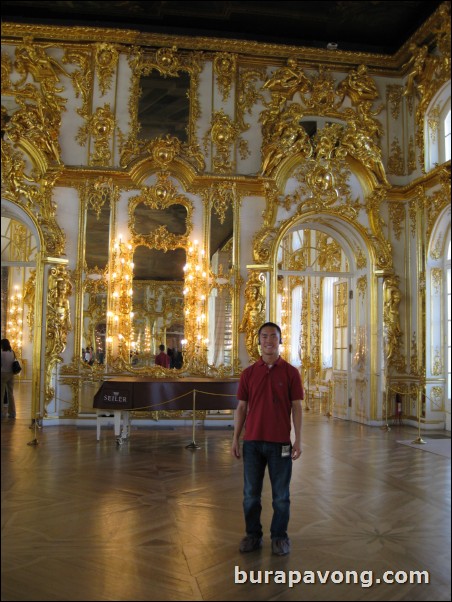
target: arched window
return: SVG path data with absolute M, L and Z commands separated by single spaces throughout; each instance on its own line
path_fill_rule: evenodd
M 451 98 L 450 83 L 449 81 L 432 100 L 426 113 L 425 120 L 425 162 L 427 171 L 433 169 L 436 165 L 444 163 L 450 159 L 451 155 Z

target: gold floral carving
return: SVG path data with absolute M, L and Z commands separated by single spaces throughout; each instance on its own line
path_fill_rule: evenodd
M 388 173 L 400 176 L 404 175 L 405 171 L 404 166 L 404 161 L 400 145 L 399 140 L 395 137 L 391 145 L 391 149 L 390 154 L 388 160 Z
M 359 296 L 363 298 L 364 299 L 366 295 L 367 287 L 367 276 L 363 275 L 365 276 L 358 277 L 356 285 L 358 292 Z
M 434 386 L 430 389 L 431 407 L 431 411 L 444 411 L 444 390 L 442 386 Z
M 431 273 L 431 279 L 433 286 L 433 293 L 438 296 L 441 292 L 442 288 L 443 272 L 441 268 L 432 268 Z
M 442 353 L 441 353 L 439 348 L 436 348 L 435 351 L 433 360 L 432 371 L 432 375 L 435 376 L 441 376 L 443 373 L 443 364 Z
M 416 154 L 414 141 L 413 136 L 410 136 L 409 142 L 408 145 L 408 158 L 407 162 L 408 170 L 408 175 L 410 175 L 416 168 Z
M 362 269 L 366 268 L 367 264 L 367 261 L 366 256 L 363 252 L 361 248 L 358 248 L 355 253 L 356 257 L 356 263 L 357 269 Z
M 403 226 L 405 219 L 405 207 L 403 203 L 393 202 L 395 203 L 390 203 L 388 208 L 389 210 L 390 222 L 392 226 L 396 239 L 400 240 L 401 235 Z
M 263 103 L 264 99 L 262 94 L 257 87 L 256 82 L 264 80 L 264 71 L 246 70 L 248 69 L 239 71 L 239 74 L 237 108 L 237 122 L 241 131 L 243 132 L 249 129 L 250 125 L 245 123 L 245 113 L 251 113 L 252 107 L 260 101 Z
M 92 52 L 88 50 L 74 49 L 66 49 L 62 62 L 66 64 L 77 64 L 80 68 L 73 71 L 69 74 L 72 82 L 76 98 L 82 97 L 82 106 L 75 111 L 86 120 L 89 116 L 90 110 L 89 102 L 92 94 L 93 81 L 92 60 Z
M 213 171 L 219 173 L 224 173 L 234 171 L 235 163 L 231 158 L 231 151 L 233 146 L 240 134 L 240 129 L 237 123 L 235 122 L 221 110 L 213 113 L 211 125 L 204 137 L 204 146 L 206 154 L 208 150 L 208 140 L 210 139 L 216 149 L 216 153 L 213 158 Z
M 366 207 L 368 215 L 372 234 L 372 238 L 376 251 L 376 263 L 377 269 L 384 270 L 392 269 L 392 249 L 391 245 L 384 235 L 383 230 L 384 223 L 381 217 L 381 213 L 380 208 L 382 203 L 385 199 L 385 190 L 380 188 L 373 191 L 366 199 Z
M 222 96 L 223 101 L 227 100 L 229 96 L 232 84 L 236 74 L 237 62 L 237 57 L 235 54 L 227 53 L 220 53 L 215 56 L 213 63 L 214 72 L 217 78 L 217 84 Z
M 94 152 L 90 154 L 89 165 L 102 166 L 110 166 L 112 154 L 110 149 L 116 122 L 114 115 L 108 103 L 102 107 L 98 107 L 95 112 L 87 120 L 86 124 L 80 128 L 76 138 L 81 146 L 85 145 L 90 135 L 94 141 Z
M 399 85 L 392 84 L 387 86 L 386 91 L 386 95 L 387 101 L 390 107 L 391 116 L 396 120 L 398 119 L 400 112 L 402 101 L 404 88 Z
M 115 45 L 106 43 L 96 44 L 95 61 L 96 69 L 99 82 L 99 87 L 101 91 L 103 97 L 110 88 L 113 74 L 117 67 L 119 55 L 118 49 Z
M 436 140 L 436 137 L 438 132 L 439 124 L 440 113 L 440 109 L 439 105 L 437 105 L 429 112 L 427 120 L 430 134 L 430 139 L 433 144 Z

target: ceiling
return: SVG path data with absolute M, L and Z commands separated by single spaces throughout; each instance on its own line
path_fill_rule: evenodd
M 51 25 L 74 25 L 131 29 L 144 32 L 190 36 L 213 37 L 320 48 L 326 48 L 328 43 L 334 43 L 342 50 L 387 54 L 394 54 L 436 9 L 442 3 L 434 0 L 424 1 L 304 1 L 176 1 L 70 1 L 40 1 L 2 0 L 2 21 Z
M 426 1 L 262 1 L 199 1 L 108 1 L 42 1 L 2 0 L 2 21 L 29 24 L 122 28 L 156 34 L 221 38 L 324 49 L 330 43 L 336 44 L 339 50 L 393 55 L 415 32 L 442 2 L 432 0 Z M 164 81 L 165 86 L 159 85 L 159 78 L 148 77 L 142 82 L 143 92 L 139 106 L 140 137 L 150 139 L 168 132 L 185 140 L 185 126 L 188 121 L 187 82 L 179 78 Z M 184 253 L 181 249 L 167 254 L 140 246 L 135 255 L 135 277 L 139 279 L 181 280 L 183 276 Z M 212 216 L 211 241 L 211 254 L 222 247 L 232 235 L 232 215 L 228 214 L 222 224 Z M 89 251 L 93 265 L 103 265 L 107 259 L 108 245 L 104 250 L 98 243 L 100 239 L 94 230 Z M 145 231 L 153 231 L 153 224 L 145 223 L 143 227 Z M 99 221 L 108 223 L 109 215 Z

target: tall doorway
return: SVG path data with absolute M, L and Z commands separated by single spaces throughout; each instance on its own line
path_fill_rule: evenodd
M 336 414 L 348 419 L 350 391 L 352 317 L 351 306 L 352 274 L 349 260 L 340 242 L 329 232 L 298 226 L 291 229 L 282 239 L 278 248 L 277 263 L 277 320 L 281 324 L 283 345 L 282 356 L 299 369 L 306 389 L 305 409 L 330 415 Z

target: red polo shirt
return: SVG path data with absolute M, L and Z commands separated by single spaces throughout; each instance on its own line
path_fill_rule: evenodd
M 292 401 L 304 399 L 304 394 L 300 375 L 297 369 L 283 359 L 279 357 L 270 369 L 261 357 L 257 362 L 243 371 L 241 375 L 237 394 L 237 398 L 247 402 L 247 412 L 244 439 L 284 443 L 290 443 Z

